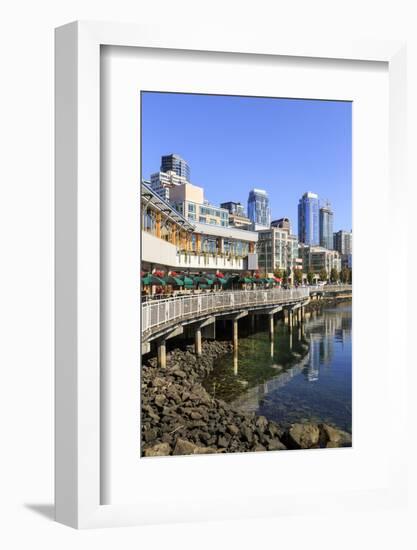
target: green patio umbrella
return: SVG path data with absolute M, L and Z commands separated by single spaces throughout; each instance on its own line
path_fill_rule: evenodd
M 167 285 L 168 284 L 175 286 L 184 286 L 185 282 L 178 277 L 170 276 L 168 276 L 163 279 Z
M 166 284 L 164 280 L 154 276 L 155 275 L 149 274 L 144 277 L 142 277 L 141 281 L 143 285 L 155 285 L 166 286 Z

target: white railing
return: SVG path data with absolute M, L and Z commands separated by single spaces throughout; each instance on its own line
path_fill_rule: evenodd
M 277 304 L 300 301 L 309 297 L 309 287 L 304 288 L 234 291 L 227 291 L 172 297 L 172 298 L 147 301 L 142 304 L 142 332 L 144 333 L 152 329 L 182 318 L 198 317 L 203 314 L 215 313 L 219 311 L 237 309 L 241 307 Z
M 317 291 L 331 292 L 338 291 L 351 291 L 352 289 L 352 285 L 346 284 L 328 284 L 324 285 L 320 285 L 308 286 L 309 290 L 314 292 Z

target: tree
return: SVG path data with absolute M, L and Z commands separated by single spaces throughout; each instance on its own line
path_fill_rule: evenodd
M 323 268 L 324 269 L 321 269 L 319 273 L 319 277 L 321 281 L 327 281 L 328 277 L 327 270 Z
M 351 274 L 350 275 L 350 271 L 347 267 L 343 267 L 340 273 L 340 278 L 341 282 L 346 284 L 347 283 L 349 282 Z
M 294 267 L 293 269 L 294 277 L 294 282 L 297 284 L 301 284 L 302 282 L 302 270 Z
M 277 278 L 282 279 L 283 275 L 282 270 L 278 268 L 274 271 L 274 276 Z
M 314 283 L 314 280 L 315 276 L 313 272 L 311 271 L 310 270 L 307 274 L 307 278 L 308 282 L 310 285 Z
M 338 281 L 339 277 L 339 276 L 338 272 L 336 268 L 332 268 L 330 274 L 330 280 L 335 283 L 336 282 Z

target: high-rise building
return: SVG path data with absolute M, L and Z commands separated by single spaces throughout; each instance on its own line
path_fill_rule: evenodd
M 248 201 L 248 216 L 252 223 L 255 229 L 268 228 L 270 227 L 270 219 L 271 217 L 270 212 L 269 199 L 267 194 L 265 190 L 257 189 L 252 189 L 249 194 Z
M 164 199 L 170 201 L 170 190 L 174 187 L 188 183 L 185 177 L 180 176 L 175 172 L 171 170 L 166 171 L 168 172 L 158 172 L 151 174 L 150 183 L 151 188 L 160 196 Z
M 331 208 L 329 203 L 325 203 L 327 204 L 319 209 L 319 228 L 320 246 L 321 246 L 330 250 L 333 249 L 333 212 Z
M 334 249 L 338 251 L 342 254 L 351 255 L 352 253 L 352 231 L 339 230 L 339 231 L 334 233 L 333 236 Z
M 239 202 L 228 201 L 220 204 L 220 207 L 228 210 L 230 214 L 234 214 L 245 217 L 246 215 L 244 208 L 244 206 Z
M 175 172 L 178 176 L 183 177 L 189 182 L 190 180 L 190 169 L 188 163 L 182 158 L 176 154 L 169 154 L 161 157 L 161 163 L 160 172 L 166 172 L 171 171 Z
M 291 233 L 291 223 L 289 219 L 289 218 L 284 217 L 276 220 L 271 221 L 271 227 L 274 227 L 282 229 L 288 232 L 289 233 Z
M 310 245 L 319 245 L 319 200 L 317 194 L 310 192 L 306 192 L 299 201 L 298 208 L 298 236 L 300 242 Z
M 243 205 L 239 202 L 235 202 L 230 201 L 228 202 L 220 203 L 220 207 L 229 210 L 229 225 L 237 228 L 248 230 L 252 228 L 252 223 L 250 219 L 246 215 Z

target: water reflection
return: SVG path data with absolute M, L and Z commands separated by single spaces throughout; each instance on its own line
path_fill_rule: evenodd
M 286 326 L 277 323 L 274 339 L 270 341 L 267 330 L 253 334 L 239 340 L 239 352 L 225 356 L 219 360 L 214 370 L 204 383 L 209 392 L 215 384 L 217 396 L 235 404 L 247 411 L 257 412 L 282 423 L 310 420 L 329 421 L 347 430 L 351 430 L 351 305 L 345 305 L 341 307 L 330 308 L 306 317 L 306 321 L 290 332 Z

